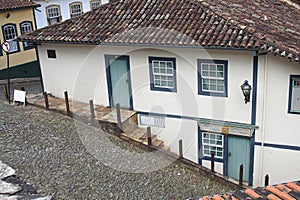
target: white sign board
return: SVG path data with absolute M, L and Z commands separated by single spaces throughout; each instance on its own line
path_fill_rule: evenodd
M 14 90 L 14 98 L 13 103 L 15 104 L 16 101 L 19 102 L 23 103 L 23 106 L 25 106 L 26 98 L 26 91 L 18 90 Z
M 2 44 L 2 48 L 4 52 L 5 51 L 7 53 L 11 52 L 10 51 L 10 43 L 8 41 L 4 41 Z

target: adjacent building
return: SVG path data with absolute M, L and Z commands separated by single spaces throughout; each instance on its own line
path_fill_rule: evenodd
M 279 0 L 251 1 L 230 0 L 226 1 L 218 0 L 163 0 L 155 1 L 133 0 L 111 2 L 81 16 L 39 30 L 18 39 L 24 42 L 32 42 L 37 43 L 45 91 L 62 98 L 66 89 L 74 100 L 86 102 L 93 98 L 96 104 L 113 107 L 118 103 L 125 109 L 133 109 L 139 114 L 139 126 L 151 126 L 153 130 L 174 152 L 178 152 L 178 140 L 183 139 L 184 157 L 209 168 L 211 154 L 215 155 L 216 171 L 234 179 L 238 179 L 240 165 L 244 166 L 244 180 L 250 185 L 263 185 L 265 175 L 269 175 L 271 184 L 296 180 L 300 178 L 300 142 L 297 129 L 300 119 L 300 63 L 300 24 L 300 11 L 298 5 Z M 248 83 L 251 88 L 250 95 L 245 97 L 240 86 Z
M 66 20 L 72 18 L 76 17 L 80 15 L 85 12 L 98 8 L 101 5 L 108 2 L 108 0 L 54 0 L 35 0 L 33 1 L 41 5 L 41 7 L 35 10 L 35 13 L 37 21 L 37 28 L 41 28 L 46 26 L 55 24 Z
M 1 45 L 4 41 L 8 41 L 10 45 L 9 60 L 9 64 L 11 68 L 9 73 L 11 78 L 30 77 L 39 77 L 40 75 L 36 54 L 35 47 L 28 42 L 21 42 L 13 41 L 16 37 L 27 33 L 32 31 L 36 29 L 36 23 L 34 13 L 34 9 L 40 5 L 27 0 L 0 0 L 0 39 Z M 1 50 L 0 53 L 0 79 L 7 79 L 7 57 L 5 52 Z

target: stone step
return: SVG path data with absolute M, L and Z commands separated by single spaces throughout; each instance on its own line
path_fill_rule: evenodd
M 139 139 L 145 137 L 143 136 L 147 134 L 147 130 L 143 128 L 137 128 L 133 130 L 130 134 L 136 138 L 138 138 Z
M 151 134 L 151 140 L 152 144 L 157 141 L 157 135 Z M 144 143 L 148 143 L 148 140 L 147 133 L 140 139 L 143 139 Z
M 165 145 L 161 148 L 166 151 L 170 151 L 170 147 L 166 145 Z

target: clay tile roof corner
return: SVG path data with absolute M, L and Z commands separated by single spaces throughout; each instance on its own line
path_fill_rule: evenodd
M 205 47 L 239 49 L 259 50 L 283 57 L 292 61 L 300 62 L 300 22 L 300 9 L 294 3 L 289 0 L 266 0 L 262 1 L 248 0 L 183 0 L 155 0 L 151 1 L 139 0 L 114 0 L 93 11 L 85 13 L 79 17 L 51 26 L 36 31 L 28 35 L 20 36 L 18 40 L 25 41 L 31 41 L 39 43 L 49 42 L 95 44 L 128 45 L 167 46 L 179 47 L 183 46 L 190 47 Z
M 257 187 L 257 188 L 241 190 L 229 193 L 209 196 L 204 196 L 200 198 L 196 198 L 199 200 L 205 200 L 224 199 L 233 200 L 258 199 L 262 200 L 266 199 L 275 199 L 273 200 L 282 199 L 286 199 L 293 200 L 300 199 L 300 181 L 294 181 L 296 182 L 291 182 L 280 184 L 264 187 Z M 197 199 L 192 199 L 195 200 Z
M 36 3 L 35 3 L 31 0 L 0 0 L 0 12 L 2 11 L 18 9 L 27 8 L 35 7 L 39 7 L 40 5 Z

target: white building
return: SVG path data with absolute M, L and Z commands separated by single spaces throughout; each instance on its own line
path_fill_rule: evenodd
M 216 171 L 234 179 L 238 179 L 240 164 L 244 165 L 244 180 L 251 185 L 263 185 L 265 174 L 270 175 L 270 184 L 300 179 L 300 141 L 297 135 L 297 126 L 300 122 L 299 90 L 300 76 L 299 24 L 290 22 L 300 20 L 298 8 L 278 0 L 275 4 L 270 0 L 259 3 L 248 1 L 229 0 L 225 5 L 221 0 L 207 1 L 169 1 L 149 2 L 141 0 L 128 0 L 109 4 L 75 19 L 23 36 L 21 40 L 37 42 L 45 91 L 60 98 L 66 89 L 75 100 L 86 102 L 93 98 L 96 104 L 112 107 L 119 102 L 123 108 L 132 109 L 138 112 L 140 126 L 148 125 L 151 120 L 154 131 L 174 152 L 178 152 L 178 140 L 183 139 L 184 157 L 203 166 L 210 167 L 211 152 L 215 153 Z M 245 104 L 241 86 L 246 79 L 252 87 L 250 101 Z M 278 18 L 274 18 L 274 13 L 279 15 L 284 7 L 287 14 Z M 261 17 L 253 17 L 253 9 L 256 15 Z
M 90 11 L 108 2 L 108 0 L 35 0 L 33 1 L 41 5 L 41 7 L 37 9 L 35 9 L 35 15 L 37 22 L 37 28 L 40 28 L 60 22 L 64 21 L 68 19 L 76 17 L 80 15 L 85 12 Z

